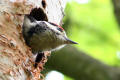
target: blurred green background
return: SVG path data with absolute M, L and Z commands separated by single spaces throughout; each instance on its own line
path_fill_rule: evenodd
M 74 45 L 78 48 L 83 51 L 87 53 L 89 53 L 89 55 L 94 57 L 95 58 L 100 60 L 107 64 L 111 65 L 116 66 L 120 65 L 120 36 L 119 27 L 117 23 L 115 18 L 113 9 L 113 5 L 111 1 L 112 0 L 90 0 L 89 2 L 85 4 L 81 4 L 77 2 L 73 1 L 68 3 L 65 10 L 66 15 L 64 19 L 64 27 L 67 31 L 68 36 L 73 40 L 79 43 L 79 45 Z
M 115 17 L 114 13 L 114 9 L 113 4 L 111 0 L 72 0 L 67 3 L 65 11 L 65 16 L 63 21 L 64 23 L 63 28 L 64 26 L 65 31 L 67 31 L 67 33 L 68 37 L 74 41 L 78 42 L 80 44 L 76 45 L 73 45 L 77 48 L 83 51 L 84 52 L 89 53 L 87 54 L 95 58 L 108 65 L 113 66 L 120 66 L 120 34 L 119 29 L 120 29 Z M 74 80 L 66 76 L 64 76 L 64 80 Z M 82 1 L 84 2 L 79 2 Z

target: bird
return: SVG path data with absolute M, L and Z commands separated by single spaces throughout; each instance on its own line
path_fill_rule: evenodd
M 35 61 L 35 67 L 37 67 L 38 63 L 41 61 L 42 57 L 43 55 L 44 57 L 44 52 L 47 51 L 53 51 L 63 48 L 65 45 L 70 44 L 78 44 L 78 43 L 73 41 L 68 38 L 64 29 L 60 26 L 52 22 L 44 21 L 37 21 L 34 17 L 29 15 L 25 15 L 23 24 L 22 29 L 22 33 L 26 43 L 32 50 L 33 55 L 34 54 L 37 54 Z

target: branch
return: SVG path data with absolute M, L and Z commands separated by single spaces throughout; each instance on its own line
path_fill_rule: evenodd
M 120 0 L 112 0 L 113 3 L 115 16 L 119 25 L 120 25 Z
M 50 69 L 51 70 L 56 70 L 63 73 L 64 74 L 73 78 L 76 80 L 120 80 L 120 69 L 118 68 L 114 68 L 105 64 L 104 64 L 97 60 L 85 54 L 84 52 L 80 51 L 79 51 L 75 48 L 71 46 L 68 46 L 64 48 L 63 49 L 56 53 L 52 54 L 49 60 L 46 64 L 46 68 Z

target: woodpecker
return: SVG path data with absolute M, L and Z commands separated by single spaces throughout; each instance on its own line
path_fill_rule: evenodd
M 38 53 L 37 54 L 35 61 L 35 67 L 37 67 L 38 63 L 41 61 L 42 57 L 43 55 L 44 57 L 44 51 L 53 51 L 59 49 L 63 47 L 67 44 L 77 44 L 77 43 L 73 41 L 68 38 L 67 37 L 65 32 L 63 28 L 60 26 L 54 23 L 45 21 L 38 21 L 33 17 L 29 15 L 27 15 L 24 17 L 23 28 L 22 26 L 23 30 L 22 29 L 23 36 L 24 38 L 26 43 L 32 50 L 33 54 L 34 54 Z

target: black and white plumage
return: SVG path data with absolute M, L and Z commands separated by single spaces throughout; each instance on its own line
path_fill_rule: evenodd
M 45 21 L 38 21 L 36 20 L 32 17 L 28 15 L 26 15 L 24 19 L 23 28 L 23 36 L 25 40 L 27 45 L 31 48 L 33 53 L 36 54 L 34 53 L 38 53 L 40 54 L 45 51 L 53 51 L 59 49 L 63 47 L 67 44 L 77 44 L 76 42 L 72 41 L 69 39 L 68 39 L 64 30 L 62 27 L 54 23 L 49 22 Z

